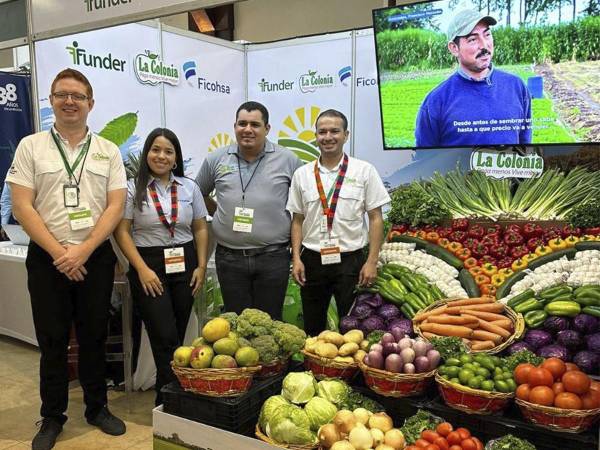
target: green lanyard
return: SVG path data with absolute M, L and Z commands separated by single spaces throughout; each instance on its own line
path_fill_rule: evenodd
M 59 138 L 55 134 L 53 130 L 51 130 L 51 134 L 56 145 L 57 146 L 65 167 L 67 171 L 69 176 L 69 181 L 74 180 L 78 186 L 83 170 L 83 164 L 80 174 L 79 179 L 77 179 L 74 172 L 84 156 L 86 157 L 91 143 L 91 134 L 89 135 L 87 140 L 85 144 L 82 148 L 79 154 L 71 167 L 69 164 Z M 83 163 L 85 165 L 85 158 Z

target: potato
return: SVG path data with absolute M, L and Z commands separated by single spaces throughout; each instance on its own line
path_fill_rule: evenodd
M 363 362 L 364 358 L 367 354 L 368 353 L 363 350 L 360 349 L 354 353 L 353 358 L 357 363 L 359 362 Z
M 368 351 L 369 349 L 370 343 L 368 340 L 364 339 L 359 344 L 361 350 Z
M 339 347 L 345 343 L 344 337 L 339 333 L 332 331 L 328 331 L 323 338 L 325 341 L 333 344 Z
M 352 364 L 355 362 L 353 358 L 349 356 L 338 356 L 334 358 L 333 357 L 334 361 L 336 361 L 351 364 Z
M 345 342 L 348 343 L 352 342 L 353 343 L 360 344 L 363 339 L 364 339 L 364 335 L 362 331 L 360 330 L 351 330 L 349 331 L 343 335 Z
M 317 338 L 316 337 L 312 337 L 307 339 L 306 338 L 304 349 L 309 352 L 312 353 L 316 352 L 315 351 L 315 347 L 317 342 Z
M 315 348 L 315 353 L 320 356 L 328 358 L 334 358 L 338 356 L 338 351 L 337 347 L 333 344 L 328 342 L 318 341 Z
M 321 332 L 317 337 L 318 339 L 323 340 L 324 340 L 326 335 L 331 331 L 329 330 L 325 330 Z
M 352 356 L 355 352 L 359 350 L 359 348 L 358 344 L 353 342 L 349 342 L 344 344 L 339 348 L 338 353 L 340 356 Z

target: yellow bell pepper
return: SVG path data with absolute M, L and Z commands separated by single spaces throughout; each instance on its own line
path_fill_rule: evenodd
M 511 268 L 514 272 L 522 270 L 526 268 L 528 264 L 527 261 L 526 261 L 521 258 L 520 258 L 512 262 Z
M 594 241 L 596 238 L 596 236 L 592 235 L 584 235 L 578 238 L 580 242 L 590 241 Z
M 545 246 L 540 246 L 536 247 L 535 252 L 536 255 L 541 256 L 548 254 L 552 252 L 552 249 L 548 246 L 543 245 Z
M 482 266 L 483 274 L 490 277 L 498 272 L 498 267 L 490 263 L 484 263 Z
M 558 238 L 550 240 L 548 244 L 552 250 L 559 250 L 563 249 L 567 247 L 567 243 L 562 239 L 561 238 Z
M 577 242 L 579 242 L 579 238 L 578 237 L 573 235 L 570 235 L 564 239 L 565 242 L 567 247 L 574 247 Z
M 507 278 L 515 272 L 510 268 L 506 267 L 507 268 L 500 269 L 498 272 L 498 273 L 504 275 L 506 279 Z
M 534 253 L 530 253 L 528 254 L 523 256 L 523 259 L 528 263 L 538 258 L 540 256 Z
M 494 286 L 498 287 L 502 285 L 506 279 L 507 278 L 503 275 L 499 273 L 497 273 L 491 276 L 491 282 Z

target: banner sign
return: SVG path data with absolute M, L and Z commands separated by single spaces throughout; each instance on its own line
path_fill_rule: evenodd
M 240 0 L 31 0 L 33 23 L 32 33 L 35 40 L 42 39 L 109 26 L 174 14 L 199 9 L 233 3 Z
M 511 150 L 502 151 L 498 151 L 490 149 L 474 150 L 471 155 L 470 164 L 471 170 L 477 170 L 483 172 L 489 177 L 498 179 L 507 178 L 534 178 L 542 175 L 544 167 L 544 159 L 533 151 L 523 155 Z
M 0 72 L 0 186 L 3 186 L 6 174 L 11 164 L 17 145 L 22 138 L 32 133 L 33 128 L 30 101 L 30 77 L 27 75 L 19 75 Z

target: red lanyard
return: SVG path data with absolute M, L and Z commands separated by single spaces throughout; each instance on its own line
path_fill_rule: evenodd
M 156 210 L 160 220 L 170 233 L 171 238 L 174 238 L 175 226 L 177 221 L 178 215 L 178 208 L 177 185 L 175 181 L 172 182 L 171 187 L 171 223 L 168 222 L 163 211 L 162 206 L 158 197 L 155 187 L 155 181 L 152 181 L 148 188 L 154 204 Z
M 348 157 L 345 153 L 342 164 L 340 167 L 335 183 L 335 189 L 332 196 L 330 205 L 328 205 L 326 194 L 325 194 L 318 167 L 318 160 L 315 161 L 314 168 L 314 173 L 318 191 L 324 214 L 327 216 L 327 224 L 328 232 L 331 232 L 339 194 L 341 188 L 344 180 L 348 165 Z

